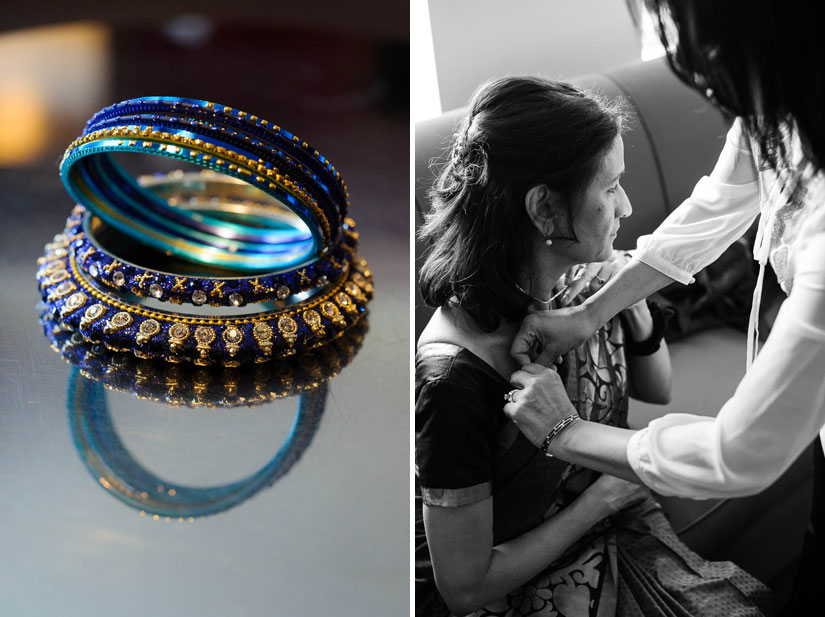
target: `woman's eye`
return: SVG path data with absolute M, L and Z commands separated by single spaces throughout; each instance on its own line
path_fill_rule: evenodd
M 608 189 L 608 192 L 611 193 L 615 193 L 617 190 L 619 185 L 618 184 Z

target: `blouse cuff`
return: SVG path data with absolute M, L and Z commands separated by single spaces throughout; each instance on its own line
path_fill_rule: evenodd
M 420 487 L 422 499 L 424 504 L 432 506 L 451 507 L 459 507 L 474 504 L 488 498 L 492 495 L 492 483 L 488 481 L 474 486 L 451 489 Z
M 690 272 L 681 268 L 649 249 L 641 245 L 634 253 L 633 261 L 637 261 L 645 264 L 664 274 L 670 278 L 684 285 L 693 283 L 695 279 Z
M 649 438 L 649 430 L 647 427 L 635 432 L 628 441 L 626 452 L 627 458 L 630 465 L 634 472 L 645 485 L 652 488 L 652 479 L 647 472 L 644 466 L 650 466 L 651 462 L 649 457 L 645 452 L 649 452 L 649 448 L 642 448 L 642 441 Z

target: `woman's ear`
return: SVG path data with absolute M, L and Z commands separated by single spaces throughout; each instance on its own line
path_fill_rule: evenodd
M 558 226 L 557 218 L 562 212 L 560 195 L 545 185 L 541 184 L 532 187 L 527 192 L 525 198 L 525 207 L 528 215 L 535 227 L 544 238 L 550 238 Z

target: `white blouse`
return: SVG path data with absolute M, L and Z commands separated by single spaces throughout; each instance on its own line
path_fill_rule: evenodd
M 781 191 L 773 171 L 759 171 L 744 125 L 738 118 L 728 134 L 726 144 L 711 175 L 701 179 L 688 199 L 668 217 L 654 233 L 639 239 L 635 258 L 681 282 L 692 283 L 694 274 L 715 260 L 750 227 L 755 218 L 761 214 L 753 255 L 760 265 L 749 332 L 748 370 L 735 392 L 715 418 L 681 413 L 669 414 L 650 423 L 631 438 L 627 451 L 629 463 L 642 481 L 657 492 L 699 498 L 745 495 L 759 491 L 776 481 L 820 431 L 825 442 L 825 178 L 804 166 L 799 143 L 790 138 L 803 188 L 794 195 Z M 789 296 L 779 311 L 770 334 L 755 359 L 756 328 L 764 267 L 769 260 L 780 284 Z

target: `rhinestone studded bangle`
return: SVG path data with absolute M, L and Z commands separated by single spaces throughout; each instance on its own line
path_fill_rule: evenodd
M 545 438 L 542 444 L 541 449 L 547 457 L 553 458 L 553 455 L 548 450 L 551 443 L 563 430 L 571 425 L 575 421 L 581 419 L 577 413 L 571 413 L 557 423 Z
M 257 364 L 246 370 L 216 366 L 202 367 L 185 363 L 172 364 L 161 361 L 136 358 L 132 353 L 113 352 L 101 345 L 85 340 L 81 334 L 66 327 L 49 309 L 47 305 L 41 304 L 40 322 L 51 345 L 70 365 L 75 366 L 87 377 L 101 383 L 109 390 L 131 394 L 140 399 L 164 403 L 176 407 L 207 408 L 211 409 L 259 405 L 276 399 L 305 393 L 335 376 L 351 362 L 361 345 L 368 328 L 368 321 L 366 317 L 344 332 L 340 338 L 312 350 L 265 364 Z
M 69 328 L 80 333 L 87 340 L 99 343 L 114 351 L 129 351 L 140 358 L 162 358 L 172 362 L 189 361 L 199 365 L 219 364 L 235 366 L 250 362 L 259 363 L 316 347 L 336 338 L 361 318 L 372 295 L 371 273 L 364 259 L 357 258 L 319 294 L 285 308 L 236 317 L 204 316 L 149 309 L 145 306 L 129 302 L 96 284 L 78 268 L 75 255 L 59 242 L 49 244 L 38 274 L 43 300 L 51 311 Z
M 279 269 L 292 267 L 312 257 L 324 254 L 336 245 L 348 205 L 346 189 L 336 169 L 304 140 L 272 124 L 229 107 L 204 101 L 166 97 L 135 99 L 104 109 L 89 121 L 83 135 L 69 146 L 60 165 L 61 176 L 69 193 L 110 225 L 145 244 L 193 262 L 242 270 Z M 295 212 L 304 221 L 312 238 L 287 240 L 282 229 L 262 229 L 256 226 L 235 225 L 174 207 L 156 194 L 141 187 L 110 155 L 119 152 L 151 154 L 182 160 L 238 178 L 267 193 Z
M 229 306 L 243 306 L 247 304 L 271 301 L 285 301 L 298 294 L 324 287 L 341 275 L 356 255 L 358 236 L 354 221 L 348 218 L 344 224 L 341 239 L 333 251 L 310 263 L 286 272 L 262 273 L 252 277 L 210 276 L 186 275 L 155 270 L 139 266 L 123 258 L 117 258 L 97 242 L 95 229 L 105 225 L 79 205 L 73 210 L 62 236 L 68 240 L 67 249 L 74 255 L 78 267 L 94 281 L 117 291 L 127 291 L 139 297 L 149 297 L 178 304 L 189 303 L 196 305 Z M 52 265 L 50 272 L 55 276 L 50 279 L 42 278 L 46 283 L 65 275 L 54 273 L 60 270 L 60 265 Z M 369 287 L 356 273 L 356 283 Z

